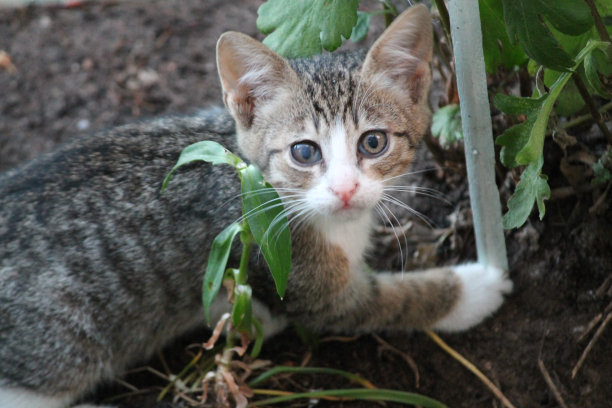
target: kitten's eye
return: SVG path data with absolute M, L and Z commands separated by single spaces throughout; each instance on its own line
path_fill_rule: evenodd
M 298 163 L 307 165 L 311 165 L 321 161 L 322 158 L 320 149 L 318 145 L 313 142 L 307 141 L 303 141 L 293 144 L 291 147 L 291 152 L 292 156 Z
M 366 132 L 361 136 L 358 147 L 360 153 L 367 157 L 375 157 L 381 154 L 386 150 L 387 144 L 387 137 L 385 132 L 380 130 Z

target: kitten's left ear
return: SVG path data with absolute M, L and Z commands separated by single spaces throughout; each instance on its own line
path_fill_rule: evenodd
M 408 94 L 414 103 L 421 103 L 426 102 L 431 76 L 429 65 L 432 57 L 433 39 L 433 29 L 429 12 L 426 6 L 419 4 L 410 8 L 397 17 L 370 49 L 363 64 L 362 75 L 374 82 L 387 88 Z
M 244 128 L 249 129 L 256 114 L 257 108 L 261 107 L 265 102 L 278 96 L 284 91 L 290 89 L 291 84 L 298 83 L 297 75 L 283 58 L 258 41 L 244 34 L 236 32 L 226 32 L 219 39 L 217 43 L 217 66 L 223 90 L 224 102 L 238 123 Z

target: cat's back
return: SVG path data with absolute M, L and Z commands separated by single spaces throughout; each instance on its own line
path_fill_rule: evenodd
M 178 171 L 164 193 L 160 192 L 162 182 L 185 146 L 205 139 L 217 141 L 233 149 L 234 123 L 224 110 L 214 109 L 189 117 L 164 118 L 120 127 L 71 142 L 57 150 L 0 176 L 0 345 L 0 381 L 36 387 L 39 376 L 35 374 L 47 361 L 62 361 L 57 355 L 78 355 L 103 362 L 112 350 L 122 350 L 126 357 L 113 359 L 123 366 L 130 354 L 141 355 L 143 346 L 149 353 L 186 325 L 191 325 L 200 303 L 201 277 L 211 238 L 240 214 L 239 200 L 230 200 L 237 192 L 235 175 L 223 166 L 194 165 Z M 101 362 L 100 371 L 109 373 L 120 367 L 106 367 Z M 79 378 L 65 373 L 56 379 L 60 387 L 63 378 Z M 39 336 L 32 333 L 47 333 L 48 337 Z

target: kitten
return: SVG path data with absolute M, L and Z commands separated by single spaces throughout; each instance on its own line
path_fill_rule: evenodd
M 287 320 L 317 330 L 351 332 L 429 328 L 454 331 L 470 328 L 498 309 L 511 286 L 503 271 L 475 264 L 410 273 L 369 273 L 362 259 L 368 244 L 374 209 L 387 187 L 408 169 L 418 142 L 429 126 L 428 96 L 432 47 L 432 27 L 426 7 L 417 5 L 398 17 L 368 52 L 351 52 L 287 61 L 248 36 L 232 32 L 222 35 L 217 45 L 217 61 L 227 110 L 213 109 L 191 117 L 166 118 L 121 127 L 74 142 L 0 177 L 0 408 L 65 408 L 99 384 L 122 373 L 128 366 L 146 358 L 174 337 L 203 323 L 201 300 L 202 277 L 212 239 L 228 224 L 240 217 L 239 183 L 229 166 L 191 165 L 178 171 L 164 194 L 160 194 L 161 183 L 185 146 L 204 139 L 217 141 L 256 164 L 283 197 L 292 228 L 293 265 L 284 301 L 279 300 L 265 267 L 254 253 L 250 275 L 256 298 L 257 314 L 266 324 L 268 335 L 281 329 Z M 237 264 L 240 253 L 233 253 L 231 262 Z

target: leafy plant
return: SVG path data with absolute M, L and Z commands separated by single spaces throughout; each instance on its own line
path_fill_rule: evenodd
M 269 0 L 261 5 L 258 11 L 257 28 L 263 33 L 268 35 L 263 42 L 272 49 L 289 58 L 306 57 L 322 52 L 322 47 L 329 51 L 333 51 L 339 47 L 345 39 L 350 38 L 353 32 L 353 28 L 358 21 L 357 8 L 360 0 L 297 0 L 289 2 L 282 0 Z M 357 35 L 364 31 L 363 27 L 368 26 L 367 18 L 362 13 Z
M 263 330 L 252 310 L 252 290 L 248 283 L 248 265 L 253 244 L 257 243 L 268 265 L 280 297 L 284 295 L 291 266 L 291 241 L 287 218 L 284 214 L 281 199 L 269 183 L 265 182 L 259 170 L 253 165 L 248 164 L 216 142 L 210 141 L 202 141 L 184 148 L 177 162 L 162 184 L 162 191 L 166 188 L 174 171 L 184 165 L 197 161 L 205 161 L 214 165 L 221 164 L 230 165 L 236 169 L 241 182 L 242 210 L 242 218 L 226 227 L 214 240 L 211 247 L 203 283 L 202 298 L 206 318 L 210 323 L 210 308 L 216 297 L 223 282 L 230 293 L 230 299 L 233 305 L 231 313 L 223 317 L 215 330 L 214 340 L 218 336 L 225 322 L 229 319 L 229 327 L 226 339 L 226 345 L 222 355 L 216 376 L 209 378 L 216 381 L 216 389 L 223 388 L 227 382 L 230 390 L 238 390 L 231 382 L 236 380 L 231 376 L 230 365 L 234 352 L 244 353 L 249 343 L 256 340 L 251 355 L 255 358 L 260 351 L 263 338 Z M 233 242 L 239 234 L 242 248 L 239 268 L 227 268 Z M 234 340 L 238 335 L 242 340 L 242 347 L 237 350 L 234 346 Z M 233 392 L 235 401 L 242 397 Z M 211 348 L 216 341 L 212 340 L 207 348 Z
M 530 71 L 535 75 L 536 85 L 533 95 L 525 97 L 517 97 L 501 94 L 496 95 L 493 100 L 496 107 L 508 115 L 517 115 L 524 118 L 522 122 L 509 128 L 497 138 L 496 143 L 502 147 L 500 155 L 501 162 L 508 167 L 525 166 L 515 191 L 508 203 L 508 210 L 503 219 L 504 228 L 517 228 L 525 223 L 535 202 L 541 218 L 546 214 L 544 200 L 551 196 L 546 176 L 542 174 L 544 141 L 549 132 L 549 119 L 555 111 L 559 114 L 573 114 L 587 104 L 594 106 L 591 95 L 598 95 L 605 98 L 610 96 L 609 90 L 603 85 L 602 78 L 609 80 L 612 69 L 612 55 L 609 37 L 600 39 L 595 24 L 599 17 L 599 10 L 595 6 L 591 7 L 581 0 L 566 0 L 555 2 L 497 0 L 502 2 L 507 34 L 510 39 L 517 40 L 530 59 Z M 604 174 L 604 168 L 599 161 L 598 174 Z M 603 124 L 602 132 L 608 131 Z M 490 4 L 496 0 L 485 0 Z M 599 114 L 592 111 L 594 118 Z
M 463 140 L 463 136 L 460 112 L 460 107 L 456 104 L 449 104 L 439 109 L 432 117 L 431 132 L 433 136 L 439 139 L 442 146 L 446 147 L 450 146 L 456 142 Z
M 545 213 L 545 201 L 551 194 L 546 175 L 542 174 L 544 143 L 547 136 L 568 128 L 556 120 L 551 123 L 551 117 L 572 115 L 587 107 L 604 135 L 612 142 L 612 135 L 604 123 L 593 97 L 612 98 L 612 44 L 610 40 L 612 7 L 603 1 L 563 0 L 554 2 L 543 0 L 479 0 L 480 15 L 482 20 L 483 48 L 486 69 L 489 74 L 501 75 L 508 81 L 508 70 L 522 70 L 529 73 L 535 86 L 533 93 L 519 97 L 499 92 L 493 99 L 494 106 L 506 114 L 518 117 L 519 123 L 506 129 L 495 141 L 501 148 L 500 161 L 509 168 L 519 168 L 522 174 L 514 193 L 508 202 L 508 212 L 504 215 L 503 224 L 505 228 L 518 228 L 524 224 L 535 204 L 541 219 Z M 456 108 L 443 107 L 434 114 L 431 134 L 445 137 L 454 128 L 453 117 L 448 114 Z M 608 144 L 608 149 L 593 166 L 594 183 L 607 182 L 612 166 L 606 158 L 612 149 Z M 435 0 L 439 10 L 446 7 L 442 0 Z M 440 16 L 447 14 L 447 10 L 440 10 Z

